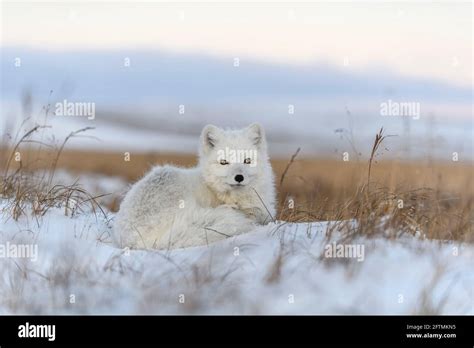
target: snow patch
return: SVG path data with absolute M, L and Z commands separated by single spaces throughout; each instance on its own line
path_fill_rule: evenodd
M 297 223 L 279 222 L 260 227 L 248 233 L 206 246 L 174 250 L 121 250 L 111 246 L 110 235 L 113 215 L 83 214 L 73 218 L 64 216 L 62 209 L 51 209 L 42 219 L 23 215 L 18 222 L 3 216 L 0 228 L 0 243 L 34 244 L 38 246 L 38 259 L 34 261 L 28 259 L 0 258 L 0 314 L 244 314 L 412 314 L 417 313 L 474 314 L 474 273 L 472 265 L 474 248 L 469 245 L 421 240 L 410 237 L 394 240 L 358 237 L 349 243 L 364 245 L 364 259 L 325 257 L 325 248 L 329 243 L 337 242 L 337 232 L 331 240 L 325 236 L 329 222 Z

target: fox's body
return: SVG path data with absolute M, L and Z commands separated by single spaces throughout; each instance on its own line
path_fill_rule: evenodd
M 114 227 L 114 238 L 119 247 L 164 249 L 203 245 L 252 230 L 255 225 L 268 223 L 275 214 L 275 194 L 272 171 L 267 154 L 265 135 L 261 127 L 254 124 L 243 130 L 223 130 L 213 126 L 205 126 L 201 136 L 199 165 L 194 168 L 180 168 L 169 166 L 156 167 L 133 186 L 124 199 L 117 214 Z

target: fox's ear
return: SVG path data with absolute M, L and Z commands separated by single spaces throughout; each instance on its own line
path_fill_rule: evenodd
M 206 152 L 206 151 L 215 147 L 220 135 L 221 131 L 219 128 L 213 125 L 208 125 L 203 128 L 201 135 L 201 145 L 202 149 Z
M 252 140 L 253 144 L 259 146 L 265 143 L 265 134 L 263 128 L 260 124 L 256 123 L 253 123 L 247 127 L 246 130 L 248 137 Z

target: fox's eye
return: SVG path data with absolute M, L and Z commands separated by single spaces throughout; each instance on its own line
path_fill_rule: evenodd
M 221 159 L 220 162 L 221 165 L 226 165 L 230 163 L 224 159 Z
M 244 164 L 251 164 L 251 158 L 247 158 L 244 160 Z

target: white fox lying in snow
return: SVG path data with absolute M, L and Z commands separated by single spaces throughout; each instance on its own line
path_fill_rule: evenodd
M 162 166 L 156 167 L 132 187 L 125 197 L 115 218 L 114 231 L 114 240 L 118 247 L 167 249 L 203 245 L 252 230 L 256 224 L 265 224 L 272 220 L 275 210 L 275 199 L 274 178 L 267 152 L 267 146 L 263 128 L 257 124 L 253 124 L 246 128 L 239 130 L 224 130 L 208 124 L 201 133 L 198 167 L 192 168 L 179 168 L 171 166 Z

